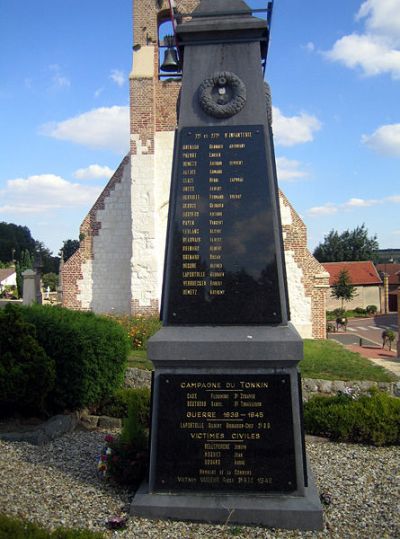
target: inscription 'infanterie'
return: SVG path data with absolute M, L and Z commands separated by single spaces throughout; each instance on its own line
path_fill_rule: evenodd
M 275 240 L 270 237 L 273 226 L 265 182 L 266 176 L 264 134 L 262 126 L 212 127 L 184 128 L 178 133 L 177 156 L 173 183 L 174 201 L 171 207 L 170 231 L 168 237 L 167 253 L 171 264 L 171 280 L 167 275 L 166 286 L 173 286 L 173 292 L 166 295 L 168 299 L 164 304 L 164 320 L 171 324 L 182 324 L 200 323 L 223 324 L 234 315 L 240 319 L 240 324 L 279 322 L 280 312 L 280 301 L 277 291 L 266 290 L 277 278 L 277 260 L 271 257 L 268 249 L 261 250 L 259 245 L 268 245 Z M 252 233 L 250 224 L 253 214 L 264 226 L 265 232 Z M 271 299 L 271 293 L 277 295 Z
M 196 251 L 196 244 L 202 243 L 208 237 L 209 248 L 207 252 L 202 252 L 200 257 L 205 260 L 207 270 L 194 263 L 189 269 L 182 258 L 182 296 L 197 296 L 200 288 L 212 297 L 225 295 L 225 271 L 211 271 L 211 260 L 215 260 L 215 256 L 223 260 L 224 228 L 224 213 L 230 209 L 223 204 L 226 199 L 233 201 L 241 201 L 243 193 L 237 190 L 238 186 L 246 181 L 244 176 L 233 176 L 232 172 L 245 165 L 245 158 L 236 156 L 235 152 L 246 148 L 246 142 L 234 143 L 214 143 L 209 140 L 221 138 L 221 133 L 217 132 L 202 133 L 192 132 L 191 137 L 201 142 L 197 144 L 183 144 L 181 156 L 182 175 L 181 179 L 182 187 L 182 217 L 189 217 L 188 212 L 183 211 L 189 209 L 200 209 L 197 205 L 205 195 L 204 188 L 201 184 L 202 180 L 198 173 L 199 165 L 203 163 L 208 173 L 208 216 L 208 228 L 200 222 L 202 216 L 201 212 L 190 215 L 196 219 L 189 220 L 182 218 L 182 251 L 186 250 L 189 245 Z M 251 139 L 253 135 L 251 131 L 229 131 L 222 134 L 224 139 Z M 188 277 L 201 277 L 205 279 L 194 281 L 187 281 Z M 191 176 L 187 176 L 187 168 L 190 168 Z M 217 221 L 211 217 L 221 217 Z M 214 245 L 219 243 L 221 247 L 217 248 Z M 195 205 L 187 201 L 196 201 Z M 184 270 L 188 269 L 195 270 L 190 272 Z M 216 207 L 222 211 L 216 212 Z M 224 268 L 222 263 L 219 268 Z M 233 185 L 235 191 L 231 191 Z M 186 228 L 190 226 L 196 228 Z

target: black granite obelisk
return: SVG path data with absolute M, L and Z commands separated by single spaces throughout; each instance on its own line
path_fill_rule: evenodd
M 266 21 L 253 16 L 247 4 L 240 0 L 202 0 L 189 21 L 178 25 L 177 36 L 183 64 L 183 78 L 179 109 L 179 122 L 175 141 L 164 276 L 162 313 L 163 327 L 149 342 L 148 355 L 155 367 L 152 396 L 152 416 L 149 478 L 132 501 L 131 514 L 153 518 L 170 518 L 223 523 L 227 521 L 285 528 L 316 529 L 322 527 L 322 511 L 306 460 L 301 413 L 301 386 L 297 366 L 303 355 L 302 341 L 289 320 L 287 293 L 277 190 L 276 173 L 268 100 L 261 64 L 266 54 L 269 30 Z

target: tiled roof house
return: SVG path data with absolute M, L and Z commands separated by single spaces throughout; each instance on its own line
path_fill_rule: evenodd
M 383 298 L 383 282 L 377 270 L 372 261 L 349 261 L 344 262 L 336 262 L 322 263 L 323 267 L 329 274 L 329 285 L 331 291 L 333 286 L 337 281 L 339 275 L 342 270 L 347 270 L 350 278 L 350 282 L 356 287 L 356 294 L 353 299 L 345 303 L 346 309 L 353 309 L 357 307 L 365 308 L 369 305 L 376 305 L 379 311 L 381 309 Z M 327 305 L 327 310 L 331 310 L 341 307 L 341 301 L 332 296 L 328 290 Z
M 16 286 L 16 272 L 14 267 L 10 267 L 12 268 L 0 268 L 0 291 L 2 290 L 4 286 Z

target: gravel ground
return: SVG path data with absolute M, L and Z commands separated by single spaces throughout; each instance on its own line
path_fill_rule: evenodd
M 320 492 L 331 492 L 332 504 L 324 508 L 324 530 L 319 532 L 303 532 L 230 525 L 211 526 L 211 525 L 130 518 L 126 529 L 120 532 L 105 531 L 106 537 L 133 538 L 185 539 L 208 538 L 218 539 L 239 538 L 315 538 L 400 539 L 400 449 L 395 447 L 389 448 L 377 448 L 347 444 L 322 443 L 315 441 L 307 441 L 307 449 Z M 125 490 L 114 488 L 105 482 L 99 481 L 96 476 L 97 457 L 103 445 L 104 433 L 76 431 L 61 438 L 46 446 L 38 447 L 22 443 L 9 443 L 0 441 L 0 512 L 29 519 L 49 528 L 61 526 L 86 528 L 104 531 L 106 518 L 127 513 L 132 494 Z

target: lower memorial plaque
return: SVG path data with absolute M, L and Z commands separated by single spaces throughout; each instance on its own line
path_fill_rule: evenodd
M 152 491 L 204 491 L 287 492 L 296 490 L 296 478 L 290 381 L 288 374 L 218 374 L 214 375 L 190 374 L 160 374 L 158 378 L 159 398 L 155 412 L 157 416 L 157 434 L 155 464 L 155 483 L 152 487 Z

